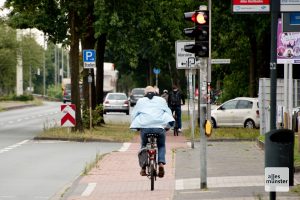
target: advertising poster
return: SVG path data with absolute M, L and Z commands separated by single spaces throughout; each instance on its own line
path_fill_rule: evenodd
M 296 64 L 300 64 L 300 33 L 298 32 L 282 32 L 282 22 L 280 18 L 278 22 L 277 42 L 277 64 L 282 64 L 289 63 Z
M 240 13 L 250 13 L 257 12 L 255 13 L 265 12 L 269 12 L 270 10 L 270 0 L 232 0 L 232 8 L 233 12 Z

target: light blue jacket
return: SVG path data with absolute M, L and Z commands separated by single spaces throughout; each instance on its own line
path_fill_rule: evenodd
M 142 128 L 163 128 L 168 127 L 168 123 L 171 122 L 175 121 L 172 115 L 172 113 L 166 102 L 166 100 L 161 97 L 157 96 L 154 96 L 151 100 L 147 97 L 140 98 L 134 108 L 131 114 L 131 123 L 130 127 L 131 129 Z

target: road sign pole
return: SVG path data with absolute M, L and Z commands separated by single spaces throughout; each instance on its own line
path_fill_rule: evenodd
M 188 110 L 190 111 L 190 115 L 191 131 L 191 148 L 194 148 L 194 137 L 195 127 L 194 122 L 195 117 L 194 112 L 195 114 L 194 97 L 193 79 L 193 69 L 191 68 L 192 64 L 195 64 L 195 58 L 193 57 L 189 57 L 191 58 L 188 58 L 187 64 L 189 72 L 188 76 L 189 90 L 189 105 L 192 107 Z
M 272 0 L 271 3 L 271 44 L 270 53 L 271 57 L 270 62 L 270 76 L 271 80 L 270 105 L 270 130 L 275 130 L 276 128 L 276 110 L 277 104 L 276 106 L 277 80 L 277 55 L 277 31 L 278 19 L 280 12 L 280 0 Z M 270 192 L 269 196 L 270 200 L 276 200 L 276 192 Z M 267 142 L 265 143 L 266 147 L 264 148 L 269 148 L 266 146 L 270 145 L 272 145 Z M 266 158 L 267 154 L 266 156 L 265 154 L 265 160 Z
M 89 69 L 88 84 L 89 82 L 89 107 L 90 123 L 90 131 L 92 131 L 92 97 L 91 93 L 92 93 L 91 87 L 92 79 L 91 73 L 91 69 Z

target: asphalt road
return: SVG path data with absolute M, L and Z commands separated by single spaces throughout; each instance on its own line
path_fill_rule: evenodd
M 60 194 L 82 173 L 87 164 L 94 160 L 97 154 L 103 154 L 120 149 L 122 145 L 121 143 L 108 143 L 92 142 L 88 143 L 53 141 L 37 141 L 32 139 L 46 126 L 51 126 L 58 123 L 61 115 L 60 110 L 61 103 L 53 102 L 47 102 L 44 106 L 40 106 L 0 112 L 0 200 L 24 200 L 47 199 L 51 199 Z

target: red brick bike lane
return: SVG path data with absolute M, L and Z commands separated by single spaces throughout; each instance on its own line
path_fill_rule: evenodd
M 150 190 L 150 180 L 146 177 L 139 176 L 140 166 L 139 168 L 137 153 L 140 147 L 139 137 L 136 137 L 127 150 L 123 152 L 113 152 L 104 156 L 104 158 L 98 162 L 96 167 L 90 171 L 88 175 L 81 177 L 74 187 L 77 188 L 73 193 L 69 194 L 66 200 L 117 200 L 121 199 L 132 200 L 155 200 L 159 199 L 164 200 L 172 200 L 175 188 L 175 149 L 187 147 L 186 139 L 182 136 L 172 136 L 173 132 L 169 131 L 167 134 L 166 143 L 166 159 L 167 163 L 165 166 L 165 177 L 156 179 L 154 192 Z

